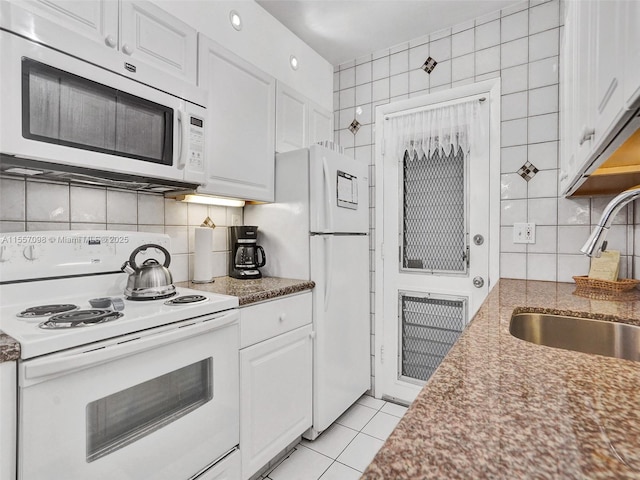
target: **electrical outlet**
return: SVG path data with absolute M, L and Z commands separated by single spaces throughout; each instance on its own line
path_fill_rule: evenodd
M 531 244 L 535 243 L 535 223 L 514 223 L 513 228 L 513 244 Z

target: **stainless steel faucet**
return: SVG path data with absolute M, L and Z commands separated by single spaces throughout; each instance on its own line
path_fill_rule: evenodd
M 586 242 L 580 250 L 583 253 L 591 257 L 600 257 L 602 252 L 606 250 L 606 236 L 612 223 L 613 219 L 624 206 L 636 199 L 640 197 L 640 185 L 637 185 L 624 191 L 611 200 L 605 209 L 596 227 Z

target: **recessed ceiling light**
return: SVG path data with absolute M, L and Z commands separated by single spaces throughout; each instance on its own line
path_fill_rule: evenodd
M 242 20 L 238 12 L 234 10 L 232 10 L 229 15 L 230 21 L 233 28 L 239 31 L 242 29 Z
M 291 55 L 290 58 L 290 65 L 293 70 L 297 70 L 299 65 L 298 58 L 293 55 Z

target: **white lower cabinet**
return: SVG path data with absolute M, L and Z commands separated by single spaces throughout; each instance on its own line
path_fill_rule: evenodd
M 17 413 L 17 365 L 15 361 L 9 361 L 0 363 L 0 422 L 3 426 L 0 430 L 0 480 L 16 480 L 16 474 Z
M 240 447 L 243 479 L 249 479 L 312 425 L 312 364 L 313 330 L 311 323 L 311 293 L 306 293 L 241 309 L 241 337 L 243 332 L 242 323 L 245 318 L 250 321 L 264 314 L 265 323 L 270 324 L 273 316 L 276 321 L 272 330 L 264 335 L 271 337 L 240 349 Z M 301 318 L 307 320 L 306 325 L 281 333 L 282 326 L 294 318 L 293 327 Z

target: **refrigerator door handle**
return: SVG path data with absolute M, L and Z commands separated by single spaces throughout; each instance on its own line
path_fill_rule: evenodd
M 324 226 L 328 228 L 323 228 L 323 233 L 333 233 L 334 224 L 333 219 L 333 208 L 331 200 L 332 195 L 331 188 L 330 175 L 328 163 L 326 157 L 323 157 L 322 161 L 323 163 L 323 172 L 325 188 L 325 216 L 328 220 L 328 224 Z
M 333 248 L 333 236 L 324 236 L 325 250 L 325 265 L 324 269 L 325 277 L 324 305 L 324 310 L 327 311 L 331 294 L 333 270 L 332 266 Z

